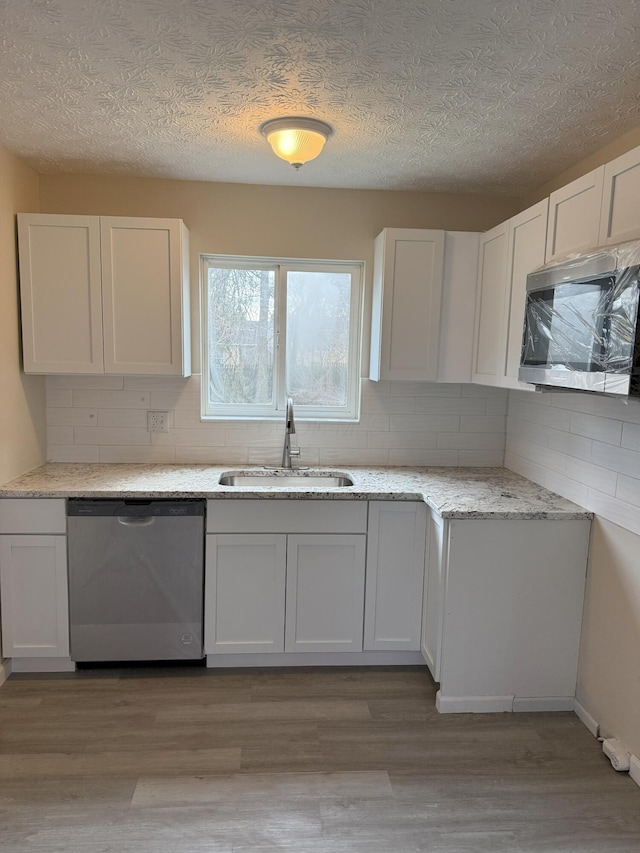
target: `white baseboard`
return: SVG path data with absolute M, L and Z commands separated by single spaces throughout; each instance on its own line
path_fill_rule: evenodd
M 640 787 L 640 758 L 634 755 L 631 755 L 630 760 L 630 765 L 629 774 L 632 780 Z
M 41 658 L 33 657 L 31 658 L 13 658 L 11 664 L 13 673 L 40 673 L 71 672 L 75 671 L 76 667 L 75 663 L 68 658 L 53 658 L 43 657 Z
M 439 713 L 443 714 L 448 713 L 482 713 L 511 712 L 513 707 L 514 696 L 482 696 L 460 697 L 443 697 L 440 690 L 436 695 L 436 707 Z
M 416 651 L 386 652 L 374 651 L 372 652 L 334 652 L 322 653 L 318 652 L 282 653 L 224 654 L 207 654 L 206 659 L 206 668 L 283 667 L 330 666 L 420 665 L 425 666 L 421 653 Z
M 518 697 L 514 698 L 512 708 L 513 712 L 549 712 L 570 711 L 574 711 L 574 696 L 569 697 L 538 697 L 528 698 Z
M 5 659 L 0 661 L 0 686 L 4 683 L 12 672 L 12 663 L 10 659 Z
M 595 738 L 599 738 L 600 729 L 599 724 L 577 699 L 575 699 L 573 710 L 581 721 Z

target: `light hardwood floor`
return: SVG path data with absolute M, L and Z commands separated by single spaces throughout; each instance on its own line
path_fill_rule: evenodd
M 375 669 L 213 671 L 189 668 L 148 670 L 91 670 L 63 676 L 12 676 L 0 690 L 0 850 L 4 853 L 270 853 L 281 851 L 301 853 L 406 853 L 423 850 L 432 853 L 540 853 L 637 853 L 640 849 L 640 789 L 625 775 L 615 773 L 597 743 L 572 713 L 439 716 L 434 707 L 435 686 L 423 668 Z

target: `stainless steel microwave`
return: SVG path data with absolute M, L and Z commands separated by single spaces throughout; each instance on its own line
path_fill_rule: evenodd
M 639 304 L 640 240 L 614 248 L 602 250 L 541 268 L 527 276 L 525 313 L 519 379 L 536 385 L 589 391 L 626 396 L 640 396 L 640 319 Z

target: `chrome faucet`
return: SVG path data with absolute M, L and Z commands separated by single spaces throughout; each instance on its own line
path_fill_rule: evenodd
M 288 469 L 292 468 L 292 462 L 291 457 L 300 457 L 300 447 L 291 449 L 291 435 L 296 433 L 296 430 L 294 418 L 293 401 L 289 396 L 286 401 L 285 432 L 282 462 L 282 467 Z

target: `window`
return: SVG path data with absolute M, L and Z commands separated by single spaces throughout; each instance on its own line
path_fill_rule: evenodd
M 293 398 L 297 418 L 313 420 L 356 420 L 359 413 L 362 264 L 203 256 L 202 285 L 203 329 L 202 411 L 205 418 L 265 418 L 282 416 L 288 395 Z

